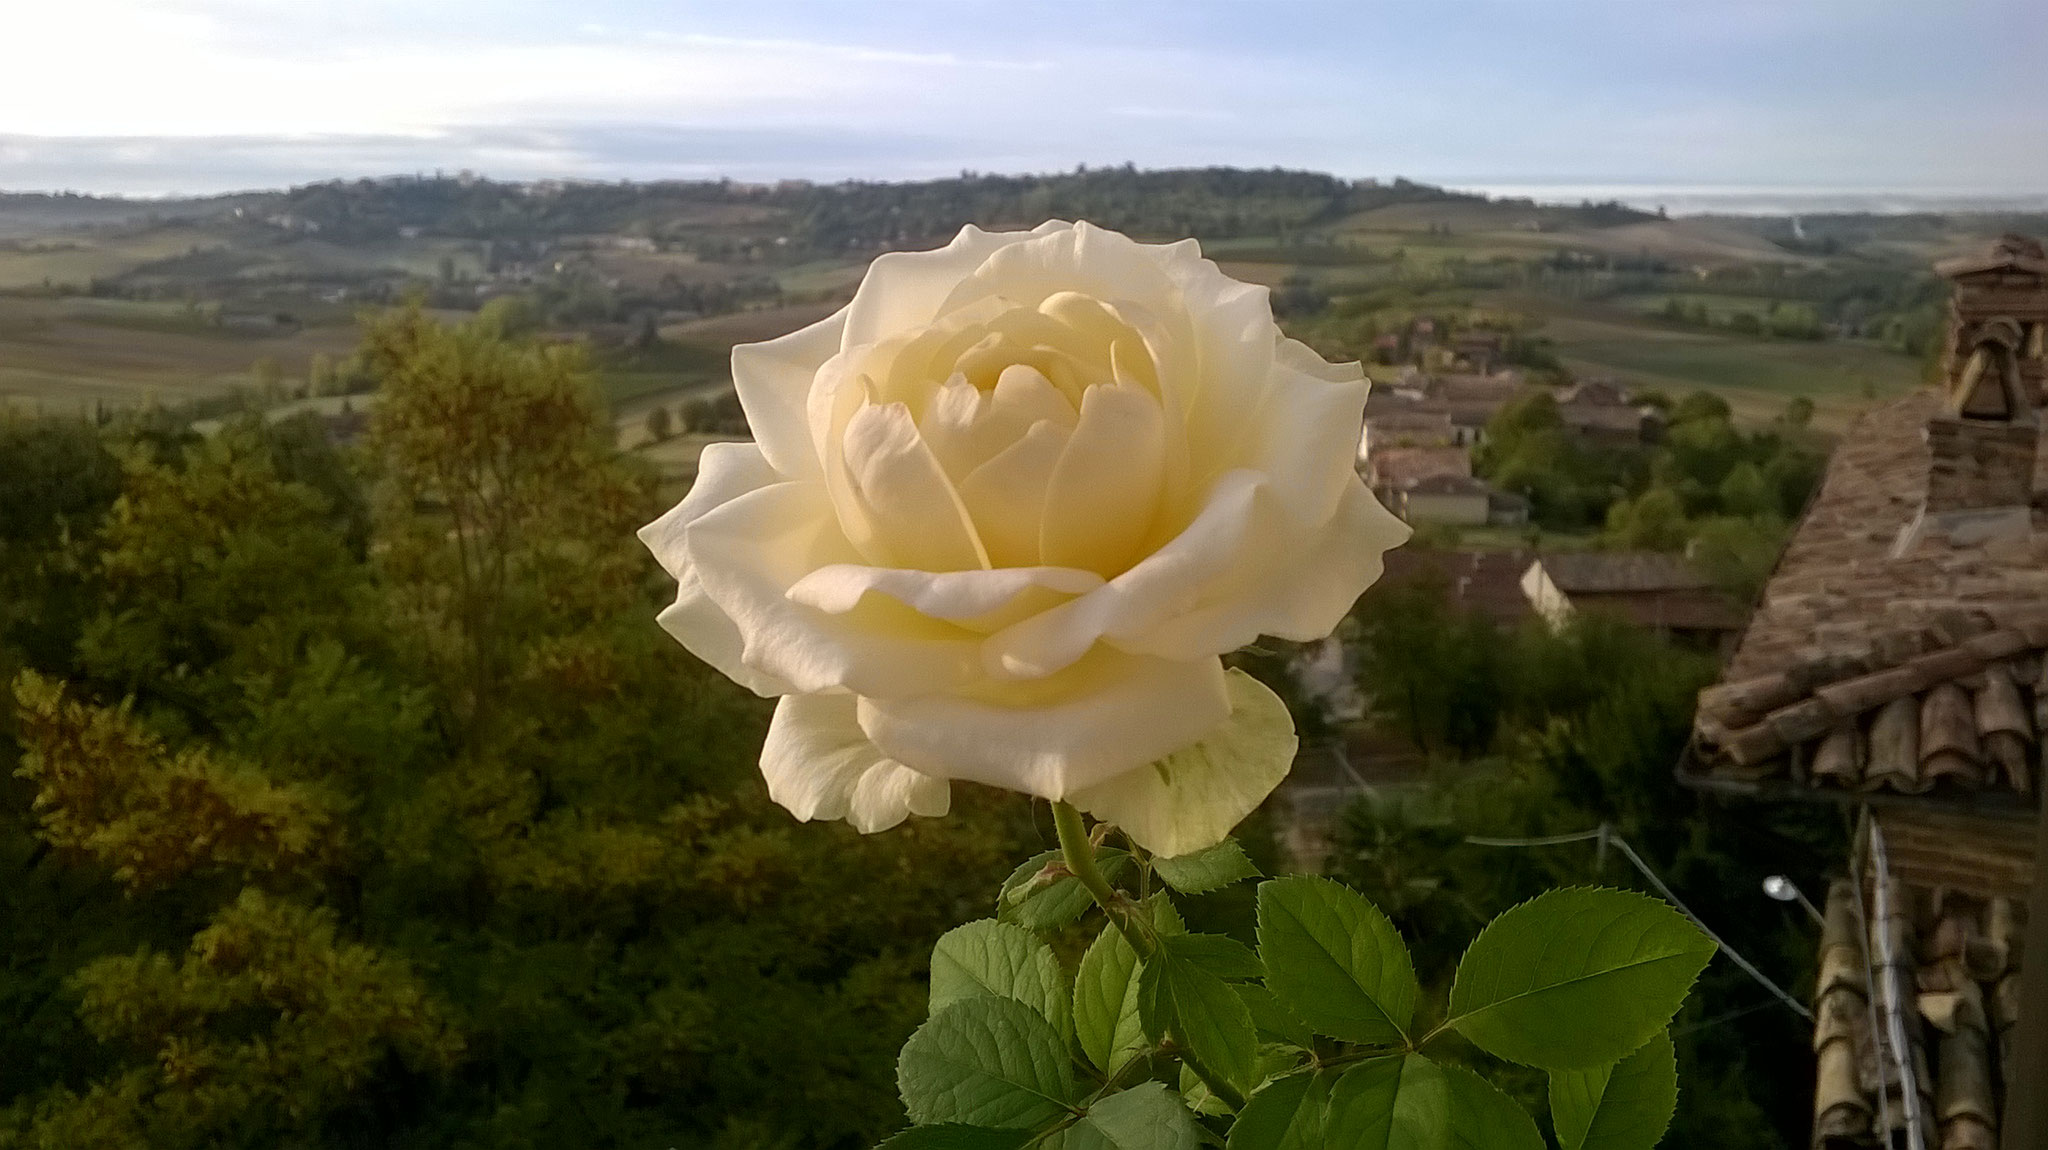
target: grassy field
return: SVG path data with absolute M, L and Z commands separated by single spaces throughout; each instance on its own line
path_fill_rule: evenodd
M 1900 394 L 1920 384 L 1920 366 L 1914 359 L 1865 342 L 1762 339 L 1649 324 L 1622 308 L 1563 307 L 1552 301 L 1520 301 L 1519 306 L 1546 317 L 1537 333 L 1552 340 L 1558 357 L 1577 374 L 1618 376 L 1631 383 L 1663 390 L 1675 397 L 1693 389 L 1712 390 L 1727 399 L 1739 419 L 1761 422 L 1779 414 L 1790 399 L 1801 395 L 1814 401 L 1816 425 L 1829 430 L 1842 428 L 1871 399 Z
M 0 405 L 72 411 L 99 403 L 120 406 L 152 401 L 176 403 L 252 383 L 251 369 L 257 359 L 276 358 L 287 380 L 303 379 L 311 356 L 320 351 L 338 358 L 352 352 L 358 337 L 352 323 L 255 334 L 213 327 L 185 315 L 178 305 L 70 298 L 56 299 L 0 297 Z
M 220 233 L 196 227 L 178 226 L 146 229 L 66 233 L 0 242 L 0 291 L 54 285 L 73 285 L 82 288 L 94 279 L 124 273 L 149 263 L 225 245 Z

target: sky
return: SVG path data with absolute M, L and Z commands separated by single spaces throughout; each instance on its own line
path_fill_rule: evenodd
M 495 178 L 911 179 L 974 172 L 1046 172 L 1088 165 L 1291 167 L 1507 191 L 1653 188 L 1668 194 L 1774 195 L 1782 191 L 2006 197 L 2048 195 L 2048 28 L 2033 0 L 1131 0 L 846 0 L 842 2 L 581 0 L 0 0 L 0 188 L 159 195 L 276 187 L 334 178 L 468 169 Z

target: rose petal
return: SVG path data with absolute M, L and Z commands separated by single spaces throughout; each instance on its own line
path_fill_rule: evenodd
M 1124 655 L 1103 649 L 1052 678 L 1012 686 L 1008 693 L 985 699 L 939 694 L 891 699 L 860 697 L 858 711 L 860 725 L 886 754 L 929 775 L 984 783 L 1054 799 L 1157 759 L 1202 737 L 1231 712 L 1219 659 L 1179 662 Z
M 850 695 L 791 695 L 778 704 L 763 747 L 761 765 L 771 798 L 801 821 L 845 818 L 863 834 L 892 828 L 911 814 L 944 815 L 950 807 L 950 785 L 944 780 L 921 774 L 885 757 L 867 738 L 855 721 L 855 701 Z
M 1050 566 L 1082 568 L 1111 576 L 1127 568 L 1141 553 L 1159 509 L 1165 454 L 1163 415 L 1155 398 L 1142 388 L 1111 385 L 1091 388 L 1085 395 L 1079 421 L 1047 485 L 1039 545 L 1041 561 Z
M 1022 438 L 967 476 L 960 486 L 960 495 L 995 568 L 1036 566 L 1042 563 L 1040 544 L 1046 496 L 1071 434 L 1051 421 L 1040 420 Z
M 1256 430 L 1245 438 L 1244 464 L 1271 475 L 1271 485 L 1298 518 L 1320 520 L 1330 515 L 1346 483 L 1357 483 L 1353 466 L 1369 385 L 1359 364 L 1332 365 L 1295 340 L 1281 340 L 1276 352 L 1277 377 L 1248 426 Z
M 1298 743 L 1286 705 L 1272 691 L 1245 673 L 1233 670 L 1228 674 L 1229 718 L 1193 745 L 1095 785 L 1075 791 L 1068 798 L 1075 806 L 1123 830 L 1139 846 L 1157 856 L 1174 857 L 1214 846 L 1264 801 L 1290 771 Z
M 1034 233 L 990 251 L 966 277 L 959 280 L 938 310 L 946 313 L 995 295 L 1033 308 L 1060 293 L 1077 293 L 1108 301 L 1123 299 L 1171 299 L 1179 294 L 1172 274 L 1139 243 L 1121 234 L 1083 222 L 1057 228 L 1042 227 Z
M 666 514 L 641 529 L 637 535 L 679 585 L 674 602 L 657 616 L 657 621 L 691 653 L 746 688 L 765 697 L 787 694 L 792 688 L 780 678 L 747 666 L 742 659 L 744 645 L 737 624 L 706 595 L 688 558 L 685 543 L 685 529 L 709 511 L 751 491 L 782 481 L 755 444 L 724 443 L 708 445 L 701 454 L 699 475 L 687 496 Z
M 1379 578 L 1384 566 L 1384 553 L 1408 539 L 1412 528 L 1387 511 L 1354 475 L 1346 487 L 1330 520 L 1321 529 L 1305 533 L 1298 562 L 1284 566 L 1258 563 L 1243 556 L 1231 576 L 1215 580 L 1203 589 L 1198 605 L 1174 618 L 1142 631 L 1116 629 L 1105 638 L 1121 649 L 1172 658 L 1190 658 L 1201 652 L 1236 649 L 1263 635 L 1306 642 L 1329 635 L 1356 601 L 1361 591 Z
M 847 349 L 878 342 L 891 335 L 927 325 L 940 313 L 956 285 L 998 251 L 1054 230 L 1063 230 L 1071 226 L 1058 221 L 1050 221 L 1031 232 L 986 232 L 973 225 L 965 226 L 946 247 L 930 251 L 884 253 L 873 260 L 847 310 L 841 346 Z
M 880 564 L 934 571 L 989 568 L 989 558 L 954 485 L 920 435 L 907 407 L 899 403 L 864 406 L 847 421 L 845 433 L 845 463 L 874 534 L 874 559 Z
M 686 529 L 686 548 L 706 594 L 731 618 L 745 639 L 744 662 L 803 693 L 848 690 L 887 697 L 949 690 L 980 676 L 979 636 L 900 608 L 892 614 L 863 607 L 839 616 L 788 600 L 786 593 L 809 573 L 831 564 L 860 564 L 863 560 L 840 535 L 823 491 L 816 484 L 782 483 L 757 490 L 710 511 Z
M 991 636 L 985 652 L 991 674 L 1030 677 L 1052 673 L 1106 640 L 1124 650 L 1181 659 L 1224 653 L 1254 641 L 1260 634 L 1307 639 L 1328 634 L 1381 569 L 1382 554 L 1407 539 L 1409 528 L 1383 509 L 1353 474 L 1328 520 L 1302 523 L 1258 472 L 1238 471 L 1222 477 L 1208 505 L 1186 531 L 1098 589 Z
M 927 571 L 833 564 L 811 572 L 788 591 L 788 599 L 837 615 L 851 611 L 870 593 L 888 596 L 931 618 L 951 621 L 974 620 L 1005 609 L 1033 590 L 1046 590 L 1069 598 L 1101 586 L 1104 580 L 1090 571 L 1046 566 L 936 573 Z
M 806 434 L 805 414 L 809 393 L 818 369 L 839 350 L 847 320 L 847 308 L 783 337 L 759 343 L 734 345 L 730 358 L 735 388 L 752 433 L 769 464 L 791 479 L 815 478 L 819 472 L 818 458 Z

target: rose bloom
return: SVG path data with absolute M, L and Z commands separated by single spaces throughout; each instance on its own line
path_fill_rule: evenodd
M 1368 385 L 1358 364 L 1332 365 L 1276 328 L 1265 288 L 1228 279 L 1191 241 L 1153 246 L 1083 223 L 1050 222 L 1026 233 L 966 229 L 942 250 L 879 256 L 845 309 L 784 338 L 733 348 L 732 375 L 756 442 L 707 446 L 693 490 L 640 536 L 680 587 L 659 621 L 692 652 L 759 695 L 780 697 L 760 761 L 772 797 L 800 818 L 845 818 L 865 833 L 948 810 L 953 779 L 1074 803 L 1162 855 L 1216 844 L 1285 777 L 1296 743 L 1279 699 L 1219 659 L 1263 635 L 1306 641 L 1328 635 L 1409 530 L 1376 502 L 1352 468 Z

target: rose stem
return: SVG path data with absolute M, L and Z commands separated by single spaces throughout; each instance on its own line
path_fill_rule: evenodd
M 1132 902 L 1109 885 L 1096 863 L 1095 847 L 1086 830 L 1081 812 L 1064 801 L 1054 801 L 1052 807 L 1056 830 L 1067 868 L 1082 884 L 1094 900 L 1123 934 L 1141 960 L 1150 958 L 1155 948 L 1151 935 L 1137 919 Z
M 1056 800 L 1052 805 L 1056 830 L 1067 867 L 1126 938 L 1141 961 L 1150 959 L 1156 949 L 1149 927 L 1131 901 L 1112 888 L 1097 866 L 1094 843 L 1087 832 L 1082 815 L 1074 806 Z M 1245 1103 L 1244 1096 L 1234 1086 L 1195 1057 L 1192 1051 L 1183 1046 L 1177 1051 L 1183 1061 L 1218 1099 L 1235 1111 L 1241 1110 Z

